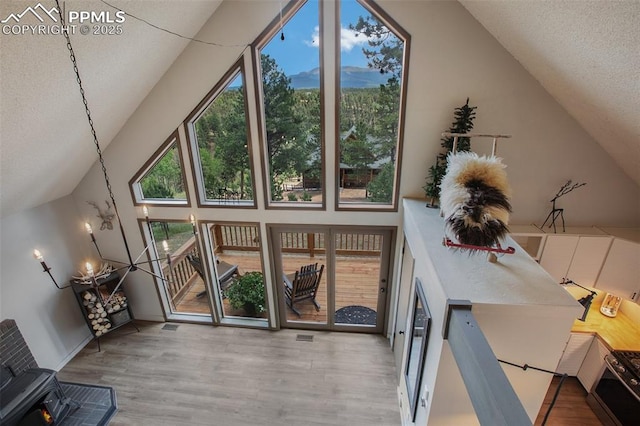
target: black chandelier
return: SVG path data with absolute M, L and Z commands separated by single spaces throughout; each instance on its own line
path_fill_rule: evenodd
M 123 265 L 108 272 L 112 273 L 124 271 L 107 301 L 111 299 L 119 289 L 129 273 L 139 270 L 159 279 L 165 284 L 169 282 L 164 276 L 157 274 L 150 269 L 142 268 L 143 264 L 151 264 L 154 260 L 140 260 L 147 252 L 158 264 L 165 259 L 171 268 L 171 256 L 167 242 L 163 241 L 164 258 L 159 257 L 150 219 L 148 208 L 143 205 L 143 212 L 150 237 L 150 241 L 134 261 L 119 213 L 116 201 L 113 192 L 100 145 L 97 136 L 86 97 L 76 59 L 59 1 L 55 0 L 60 19 L 62 31 L 65 38 L 76 79 L 85 109 L 86 116 L 88 121 L 109 197 L 112 203 L 127 257 L 126 261 L 117 260 L 105 258 L 101 252 L 92 229 L 89 223 L 85 223 L 85 227 L 101 260 L 108 262 Z M 51 273 L 51 268 L 46 263 L 40 251 L 36 249 L 33 253 L 34 257 L 40 262 L 44 272 L 48 274 L 58 289 L 68 288 L 71 284 L 60 286 Z M 90 284 L 97 285 L 97 278 L 91 263 L 87 262 L 85 266 Z M 196 218 L 192 214 L 190 219 L 194 236 L 197 242 Z

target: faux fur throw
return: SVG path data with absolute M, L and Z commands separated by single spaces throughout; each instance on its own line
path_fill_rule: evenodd
M 480 156 L 472 152 L 460 152 L 455 154 L 449 154 L 447 161 L 447 171 L 441 182 L 440 206 L 446 221 L 446 229 L 459 243 L 485 247 L 492 247 L 497 245 L 500 238 L 504 237 L 508 231 L 507 227 L 511 206 L 509 200 L 511 191 L 507 179 L 505 168 L 500 159 L 495 157 Z

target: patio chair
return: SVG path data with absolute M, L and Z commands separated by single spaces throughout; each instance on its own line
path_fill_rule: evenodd
M 287 304 L 291 309 L 295 313 L 300 317 L 300 312 L 294 306 L 294 304 L 303 300 L 311 299 L 317 311 L 320 311 L 320 306 L 316 301 L 316 296 L 324 268 L 323 264 L 318 270 L 318 263 L 301 266 L 300 271 L 287 275 L 283 274 L 284 286 L 284 290 Z
M 238 265 L 232 265 L 224 261 L 222 261 L 216 258 L 218 277 L 220 288 L 223 290 L 233 277 L 233 276 L 237 274 Z M 206 283 L 201 260 L 198 256 L 189 253 L 186 258 L 204 282 Z M 206 290 L 197 293 L 196 297 L 201 297 L 206 294 Z

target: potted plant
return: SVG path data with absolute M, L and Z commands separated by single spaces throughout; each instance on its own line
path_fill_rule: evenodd
M 248 272 L 237 279 L 225 292 L 226 295 L 232 308 L 237 309 L 243 308 L 248 316 L 255 316 L 266 311 L 265 304 L 264 289 L 264 280 L 262 272 Z

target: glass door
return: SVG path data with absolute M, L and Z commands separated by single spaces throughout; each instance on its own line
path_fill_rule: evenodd
M 389 229 L 358 227 L 273 226 L 270 230 L 280 312 L 280 320 L 283 327 L 339 330 L 378 333 L 383 331 L 385 315 L 391 241 L 393 232 Z

